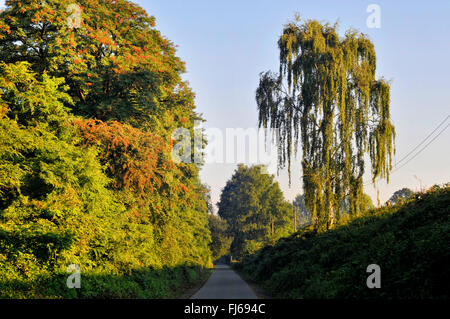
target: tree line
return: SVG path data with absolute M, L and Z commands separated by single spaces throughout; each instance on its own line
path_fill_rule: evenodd
M 297 15 L 294 20 L 284 26 L 278 44 L 280 55 L 279 72 L 262 72 L 255 97 L 259 115 L 259 127 L 276 131 L 275 140 L 278 150 L 278 168 L 282 170 L 287 165 L 290 180 L 291 160 L 301 152 L 303 192 L 290 204 L 285 201 L 277 183 L 273 183 L 273 177 L 259 173 L 260 167 L 247 168 L 241 165 L 224 188 L 218 205 L 220 217 L 226 221 L 232 234 L 231 253 L 240 256 L 250 254 L 286 235 L 298 230 L 297 221 L 302 225 L 310 225 L 318 233 L 328 231 L 353 219 L 364 216 L 374 206 L 370 197 L 364 193 L 363 177 L 368 165 L 374 182 L 378 177 L 389 179 L 394 153 L 395 130 L 390 117 L 390 83 L 384 79 L 376 79 L 376 55 L 374 45 L 367 36 L 355 30 L 348 30 L 343 37 L 338 34 L 338 24 L 321 23 L 315 20 L 303 20 Z
M 68 23 L 72 13 L 67 11 L 68 1 L 6 1 L 6 8 L 0 15 L 0 295 L 9 297 L 74 296 L 94 297 L 167 296 L 183 282 L 196 276 L 189 269 L 211 265 L 210 237 L 205 196 L 206 190 L 200 182 L 198 165 L 173 162 L 171 158 L 172 131 L 179 126 L 193 131 L 194 122 L 202 118 L 195 111 L 194 94 L 188 84 L 180 78 L 186 66 L 176 55 L 176 46 L 155 28 L 155 18 L 130 1 L 77 1 L 81 14 L 79 26 Z M 71 264 L 78 264 L 85 276 L 84 289 L 69 291 L 65 285 L 66 268 Z M 154 271 L 142 276 L 142 271 Z
M 267 246 L 272 246 L 280 239 L 314 225 L 310 212 L 305 203 L 305 196 L 301 194 L 297 195 L 292 203 L 286 200 L 274 175 L 267 174 L 267 168 L 263 165 L 248 166 L 240 164 L 221 192 L 217 216 L 212 211 L 212 205 L 210 204 L 209 222 L 212 236 L 211 246 L 214 260 L 229 255 L 237 259 L 250 255 Z M 343 213 L 341 223 L 347 222 L 352 218 L 349 204 L 345 201 L 341 202 Z M 362 207 L 365 213 L 375 208 L 369 195 L 364 194 Z M 393 195 L 390 201 L 397 197 L 398 192 Z

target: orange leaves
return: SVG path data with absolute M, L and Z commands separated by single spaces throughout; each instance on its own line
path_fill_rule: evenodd
M 94 30 L 93 29 L 89 29 L 89 37 L 94 40 L 97 41 L 103 45 L 108 46 L 112 46 L 116 45 L 114 41 L 113 42 L 112 37 L 108 29 L 98 29 L 98 28 Z
M 10 28 L 10 26 L 8 25 L 1 25 L 0 23 L 0 30 L 4 32 L 7 32 L 9 34 L 11 33 Z
M 72 33 L 69 38 L 68 41 L 69 39 L 69 44 L 71 47 L 75 47 L 75 38 L 73 33 Z
M 188 121 L 189 121 L 187 117 L 182 117 L 180 120 L 180 122 L 184 124 L 188 123 Z
M 143 49 L 139 47 L 135 46 L 132 46 L 131 48 L 133 52 L 138 53 L 136 54 L 141 54 L 143 53 Z
M 79 119 L 73 122 L 81 131 L 83 137 L 86 144 L 91 145 L 100 145 L 103 150 L 102 155 L 108 163 L 109 169 L 116 181 L 116 187 L 121 188 L 131 188 L 141 193 L 152 190 L 154 183 L 158 183 L 156 173 L 158 169 L 158 155 L 163 150 L 162 139 L 148 132 L 144 132 L 133 127 L 115 122 L 105 122 L 90 120 L 81 120 Z
M 154 196 L 169 196 L 168 200 L 178 199 L 178 205 L 186 205 L 195 196 L 195 191 L 185 178 L 185 172 L 189 172 L 190 168 L 184 164 L 176 165 L 171 159 L 171 151 L 170 142 L 167 142 L 160 137 L 150 132 L 145 132 L 131 126 L 117 122 L 104 122 L 96 120 L 78 119 L 73 121 L 73 125 L 79 129 L 82 137 L 83 145 L 97 146 L 101 149 L 100 156 L 103 162 L 107 164 L 109 174 L 114 180 L 113 188 L 133 193 L 139 199 L 140 205 L 147 205 Z

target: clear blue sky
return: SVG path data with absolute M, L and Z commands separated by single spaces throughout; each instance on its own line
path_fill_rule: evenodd
M 296 11 L 305 19 L 311 18 L 333 23 L 339 19 L 341 33 L 351 26 L 369 35 L 375 45 L 378 62 L 378 74 L 392 81 L 392 118 L 397 130 L 397 159 L 401 158 L 423 140 L 450 112 L 450 1 L 419 1 L 303 0 L 239 0 L 218 1 L 206 0 L 134 0 L 156 18 L 157 28 L 179 47 L 178 54 L 187 64 L 188 72 L 184 75 L 197 95 L 196 102 L 199 111 L 208 122 L 204 126 L 222 128 L 255 127 L 257 123 L 257 112 L 254 97 L 260 72 L 267 70 L 278 71 L 278 52 L 276 43 L 285 23 L 292 19 Z M 387 200 L 393 192 L 402 187 L 419 188 L 419 178 L 427 188 L 436 183 L 450 182 L 450 128 L 413 161 L 392 175 L 390 184 L 379 183 L 381 202 Z M 203 181 L 212 187 L 213 203 L 217 202 L 221 190 L 234 171 L 235 165 L 210 164 L 204 167 L 201 174 Z M 293 184 L 289 189 L 286 172 L 282 172 L 278 179 L 287 199 L 292 200 L 296 194 L 301 193 L 300 168 L 297 164 L 293 169 Z M 368 4 L 380 4 L 381 12 L 381 29 L 369 29 L 366 24 Z M 376 200 L 376 191 L 368 187 L 367 192 Z
M 205 126 L 222 128 L 253 127 L 257 125 L 257 112 L 254 97 L 260 72 L 267 70 L 278 70 L 278 52 L 276 43 L 284 25 L 297 11 L 304 18 L 333 22 L 340 20 L 340 32 L 352 26 L 369 35 L 375 45 L 378 61 L 378 74 L 392 81 L 392 118 L 397 130 L 397 159 L 402 158 L 426 137 L 450 112 L 450 1 L 364 1 L 356 0 L 304 1 L 300 0 L 228 1 L 149 1 L 136 1 L 156 18 L 157 28 L 172 41 L 179 45 L 178 55 L 187 63 L 188 72 L 185 76 L 196 93 L 198 110 L 208 120 Z M 448 129 L 420 155 L 407 165 L 393 174 L 389 185 L 381 182 L 379 186 L 381 202 L 387 200 L 393 192 L 402 187 L 417 189 L 421 186 L 415 176 L 426 186 L 450 181 L 450 129 Z M 205 165 L 201 179 L 212 187 L 213 203 L 217 202 L 221 190 L 235 169 L 235 165 Z M 300 168 L 297 164 L 294 168 L 292 187 L 288 186 L 287 175 L 284 171 L 278 178 L 287 199 L 292 200 L 296 194 L 301 193 Z M 367 6 L 373 3 L 381 6 L 381 29 L 371 29 L 366 26 Z M 377 192 L 370 186 L 367 191 L 375 201 Z

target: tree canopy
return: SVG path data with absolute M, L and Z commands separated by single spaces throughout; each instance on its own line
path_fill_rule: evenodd
M 238 258 L 246 254 L 252 253 L 267 244 L 273 244 L 276 240 L 293 232 L 293 213 L 292 206 L 284 200 L 283 194 L 279 187 L 279 183 L 274 181 L 274 176 L 263 173 L 265 171 L 264 166 L 260 165 L 250 167 L 240 164 L 222 191 L 218 205 L 219 210 L 218 215 L 228 222 L 230 235 L 234 238 L 231 247 L 231 253 Z
M 211 232 L 211 240 L 210 248 L 211 246 L 212 257 L 214 261 L 224 256 L 229 255 L 230 251 L 230 247 L 233 240 L 229 231 L 228 224 L 225 220 L 221 219 L 218 215 L 210 214 L 208 216 L 209 224 L 209 228 Z
M 192 269 L 211 266 L 210 232 L 205 194 L 207 190 L 201 183 L 198 173 L 201 167 L 194 163 L 175 163 L 170 153 L 175 142 L 170 135 L 179 126 L 194 131 L 194 120 L 202 120 L 195 110 L 193 91 L 181 77 L 185 65 L 176 55 L 176 46 L 155 29 L 155 19 L 137 5 L 125 0 L 106 1 L 80 0 L 81 22 L 79 28 L 70 28 L 68 2 L 61 0 L 44 1 L 8 0 L 4 11 L 0 13 L 0 275 L 0 297 L 111 297 L 154 296 L 165 297 L 192 278 Z M 83 291 L 68 290 L 61 278 L 70 264 L 79 264 L 85 277 Z
M 259 114 L 259 127 L 276 129 L 278 133 L 276 139 L 279 150 L 279 166 L 283 167 L 287 163 L 290 174 L 291 157 L 297 154 L 299 141 L 301 145 L 304 195 L 306 205 L 311 214 L 312 221 L 318 230 L 330 229 L 340 219 L 342 200 L 349 199 L 351 213 L 356 216 L 362 212 L 363 187 L 366 159 L 370 159 L 372 178 L 382 177 L 388 180 L 394 148 L 395 130 L 390 118 L 390 85 L 385 79 L 376 79 L 376 56 L 374 46 L 368 37 L 353 30 L 348 30 L 344 37 L 340 37 L 336 25 L 322 24 L 314 20 L 309 20 L 302 23 L 298 16 L 295 21 L 286 25 L 278 42 L 280 54 L 280 68 L 278 74 L 269 71 L 262 73 L 256 95 Z
M 72 107 L 73 113 L 101 120 L 114 120 L 142 127 L 165 127 L 164 116 L 167 111 L 173 119 L 181 124 L 187 119 L 195 118 L 193 99 L 193 93 L 186 83 L 181 80 L 180 74 L 185 71 L 184 63 L 176 55 L 176 46 L 155 28 L 155 18 L 148 15 L 139 5 L 123 0 L 112 1 L 82 0 L 76 2 L 81 11 L 81 26 L 76 28 L 66 22 L 72 13 L 67 10 L 70 3 L 64 0 L 42 1 L 6 1 L 6 9 L 0 16 L 0 60 L 6 63 L 13 63 L 26 60 L 39 75 L 45 71 L 52 76 L 63 77 L 70 88 L 69 92 L 75 103 Z
M 395 205 L 399 203 L 401 203 L 407 200 L 412 197 L 414 193 L 411 189 L 407 188 L 401 188 L 403 189 L 398 190 L 395 192 L 394 193 L 387 202 L 388 203 L 391 205 Z

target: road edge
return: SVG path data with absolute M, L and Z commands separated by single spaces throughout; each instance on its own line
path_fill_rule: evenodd
M 191 297 L 197 293 L 206 283 L 214 272 L 215 270 L 215 266 L 214 268 L 210 268 L 206 269 L 205 274 L 201 280 L 195 285 L 183 293 L 176 299 L 191 299 Z
M 247 283 L 249 287 L 250 287 L 257 297 L 259 299 L 275 299 L 269 295 L 266 290 L 262 288 L 259 284 L 251 279 L 244 273 L 238 270 L 234 267 L 231 264 L 231 268 L 243 281 Z

